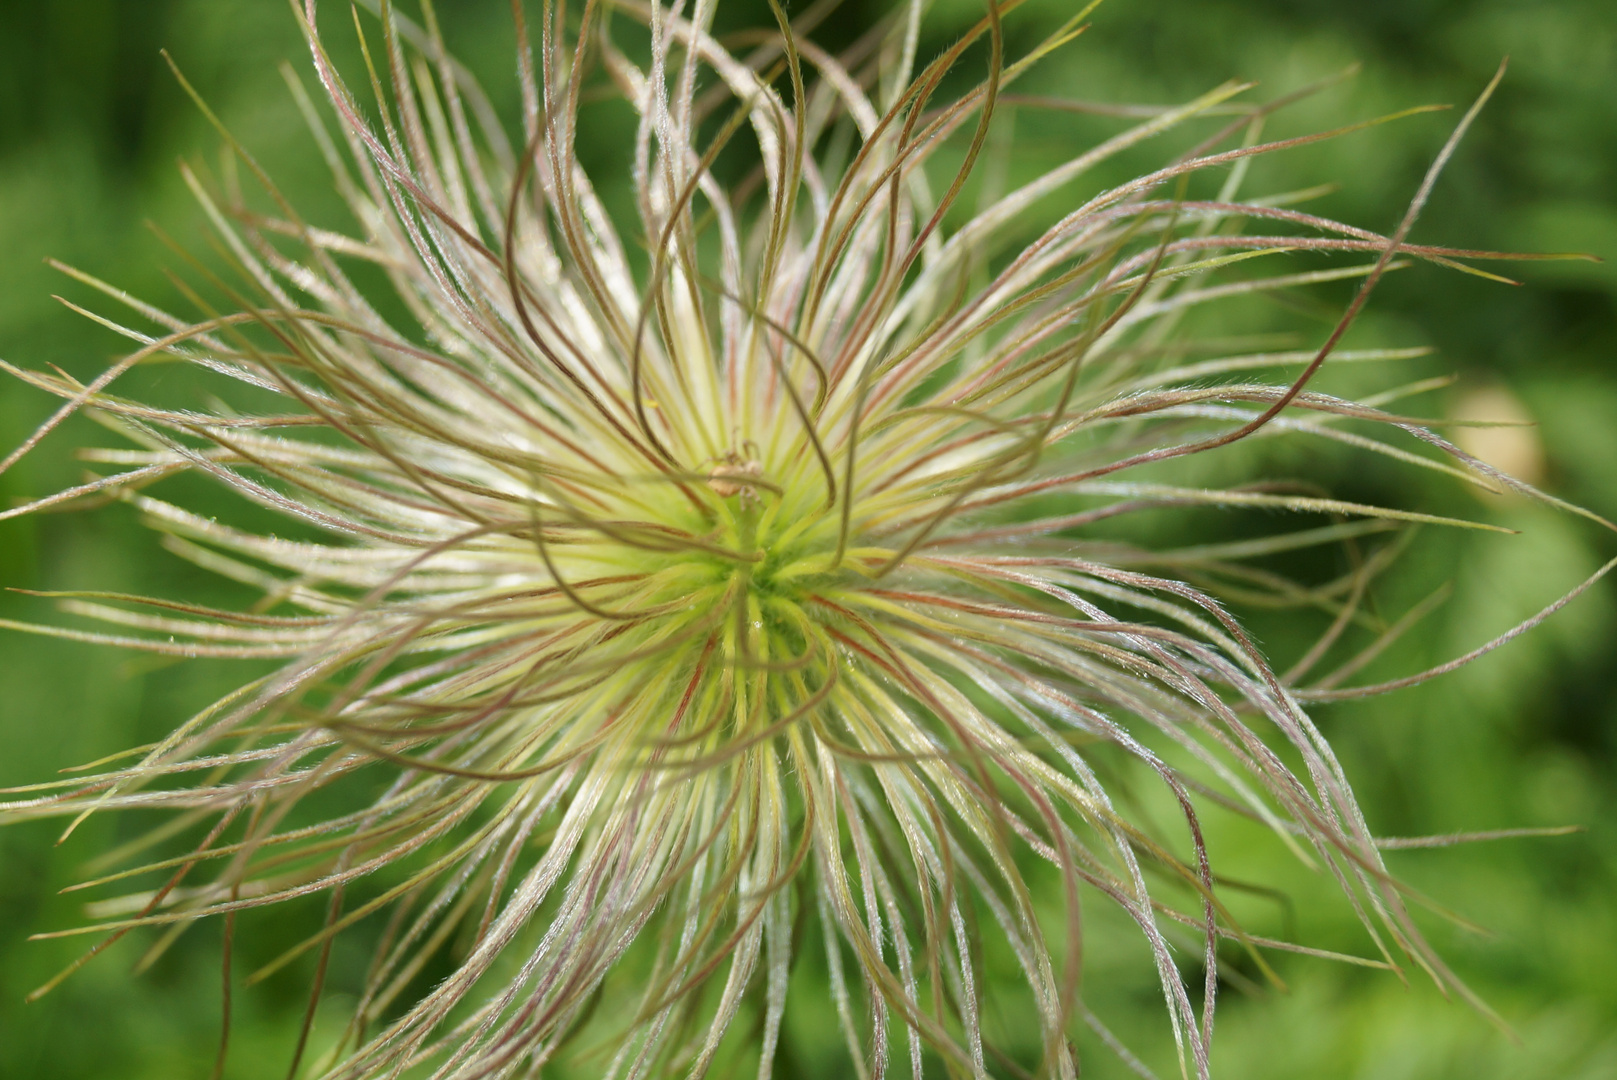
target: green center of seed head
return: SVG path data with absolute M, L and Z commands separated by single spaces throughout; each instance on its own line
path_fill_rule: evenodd
M 778 497 L 770 492 L 753 493 L 755 488 L 725 498 L 722 512 L 727 519 L 720 529 L 727 536 L 723 545 L 739 557 L 728 561 L 726 576 L 740 589 L 754 595 L 767 595 L 775 591 L 783 556 L 792 545 L 784 534 Z
M 716 550 L 692 550 L 680 558 L 705 585 L 691 592 L 688 616 L 697 619 L 716 616 L 715 605 L 727 607 L 733 632 L 746 634 L 745 652 L 776 657 L 801 653 L 806 643 L 802 632 L 810 598 L 847 572 L 829 570 L 837 539 L 838 516 L 827 511 L 822 490 L 804 490 L 804 483 L 775 475 L 749 462 L 754 472 L 724 470 L 710 483 L 712 515 L 704 531 Z

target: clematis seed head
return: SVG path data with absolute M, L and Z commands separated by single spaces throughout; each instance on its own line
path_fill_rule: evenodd
M 996 3 L 931 60 L 921 57 L 922 3 L 904 3 L 839 55 L 813 43 L 831 0 L 719 40 L 716 0 L 617 0 L 513 9 L 521 111 L 511 128 L 444 43 L 428 0 L 412 16 L 381 0 L 356 25 L 364 66 L 346 73 L 326 48 L 340 23 L 313 0 L 295 0 L 318 91 L 288 80 L 353 220 L 343 229 L 311 224 L 230 132 L 221 176 L 185 168 L 226 264 L 194 261 L 187 314 L 161 310 L 75 269 L 67 272 L 129 310 L 129 352 L 92 380 L 7 367 L 63 404 L 0 468 L 5 470 L 74 413 L 88 413 L 121 441 L 87 456 L 105 472 L 5 516 L 108 495 L 136 507 L 173 553 L 262 594 L 242 611 L 162 598 L 76 592 L 62 606 L 111 629 L 6 625 L 164 655 L 270 662 L 154 745 L 69 779 L 10 794 L 8 820 L 156 809 L 172 817 L 94 882 L 88 958 L 130 933 L 155 931 L 156 951 L 199 922 L 224 924 L 268 905 L 321 896 L 325 920 L 251 979 L 299 962 L 317 972 L 292 1071 L 333 1078 L 636 1077 L 772 1074 L 800 957 L 818 974 L 857 1076 L 1077 1076 L 1080 1028 L 1139 1065 L 1087 1003 L 1084 904 L 1115 907 L 1144 940 L 1186 1073 L 1208 1077 L 1220 955 L 1298 947 L 1248 934 L 1226 906 L 1202 821 L 1209 809 L 1247 815 L 1336 883 L 1365 924 L 1369 965 L 1415 965 L 1464 992 L 1422 937 L 1308 704 L 1387 688 L 1341 686 L 1409 625 L 1390 623 L 1344 655 L 1390 542 L 1319 598 L 1333 625 L 1290 671 L 1274 671 L 1220 595 L 1297 596 L 1241 561 L 1323 544 L 1390 541 L 1403 526 L 1472 524 L 1278 485 L 1210 486 L 1186 465 L 1262 438 L 1320 441 L 1544 498 L 1405 417 L 1313 388 L 1325 364 L 1402 362 L 1422 350 L 1342 348 L 1342 338 L 1386 273 L 1414 260 L 1466 268 L 1491 254 L 1414 244 L 1409 234 L 1444 163 L 1494 85 L 1459 122 L 1396 229 L 1381 234 L 1241 192 L 1251 160 L 1371 125 L 1265 142 L 1266 106 L 1233 81 L 1176 108 L 1123 110 L 1129 126 L 1066 161 L 969 202 L 1012 114 L 1062 116 L 1015 86 L 1084 30 L 1087 8 L 1020 53 L 1014 2 Z M 1358 290 L 1335 327 L 1295 349 L 1246 349 L 1180 329 L 1201 308 L 1340 279 Z M 1168 551 L 1098 541 L 1100 523 L 1184 507 L 1327 516 L 1331 523 L 1222 547 L 1202 537 Z M 621 207 L 579 161 L 588 103 L 605 97 L 633 110 L 632 175 Z M 155 360 L 183 362 L 210 385 L 202 409 L 147 404 L 119 393 L 124 374 Z M 201 476 L 285 524 L 272 532 L 169 502 L 165 481 Z M 1084 187 L 1097 166 L 1182 128 L 1200 139 L 1156 170 L 1112 187 Z M 1138 773 L 1178 817 L 1178 833 L 1160 835 L 1119 798 L 1119 768 Z M 348 1029 L 311 1051 L 316 1002 L 333 981 L 356 995 Z M 375 948 L 368 971 L 339 970 L 332 942 L 352 930 Z M 1023 1025 L 1009 1036 L 984 1020 L 986 999 L 1010 1002 Z M 1298 269 L 1297 252 L 1335 255 L 1326 269 Z

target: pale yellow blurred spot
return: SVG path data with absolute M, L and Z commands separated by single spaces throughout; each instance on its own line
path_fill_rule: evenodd
M 1448 412 L 1450 420 L 1499 423 L 1511 426 L 1454 428 L 1451 440 L 1468 454 L 1518 479 L 1536 486 L 1542 481 L 1545 469 L 1545 455 L 1536 420 L 1521 400 L 1501 383 L 1483 383 L 1461 389 L 1453 398 Z M 1480 496 L 1488 494 L 1478 489 Z

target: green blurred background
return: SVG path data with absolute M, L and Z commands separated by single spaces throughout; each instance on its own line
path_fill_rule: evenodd
M 1593 252 L 1609 261 L 1525 264 L 1518 289 L 1425 267 L 1394 276 L 1376 296 L 1367 337 L 1439 348 L 1406 377 L 1458 373 L 1459 385 L 1411 406 L 1443 413 L 1476 388 L 1506 387 L 1539 422 L 1547 487 L 1606 516 L 1617 516 L 1617 29 L 1608 0 L 1110 0 L 1087 37 L 1028 80 L 1027 92 L 1130 102 L 1178 102 L 1233 75 L 1261 80 L 1260 95 L 1274 96 L 1361 61 L 1363 74 L 1275 123 L 1274 133 L 1293 133 L 1425 102 L 1467 103 L 1508 53 L 1509 76 L 1439 186 L 1415 238 L 1460 246 Z M 1608 580 L 1537 632 L 1459 674 L 1390 698 L 1318 711 L 1381 835 L 1582 823 L 1581 835 L 1389 855 L 1395 871 L 1488 930 L 1486 937 L 1425 920 L 1445 956 L 1515 1029 L 1514 1040 L 1427 983 L 1313 961 L 1279 963 L 1290 990 L 1226 986 L 1215 1059 L 1223 1077 L 1617 1078 L 1617 588 Z M 175 159 L 214 158 L 218 141 L 163 67 L 163 47 L 316 221 L 343 223 L 276 67 L 305 57 L 283 0 L 0 0 L 0 358 L 30 368 L 54 363 L 85 377 L 116 355 L 116 340 L 49 299 L 53 291 L 84 302 L 87 292 L 43 265 L 54 256 L 160 302 L 174 296 L 163 269 L 177 261 L 143 222 L 204 250 L 199 214 L 179 178 Z M 36 1005 L 21 999 L 74 955 L 74 943 L 25 940 L 83 918 L 77 897 L 57 895 L 93 855 L 143 823 L 97 820 L 60 848 L 47 824 L 0 830 L 0 1078 L 204 1078 L 218 1037 L 218 928 L 195 930 L 148 972 L 132 974 L 142 943 L 121 944 Z M 1516 537 L 1426 537 L 1386 586 L 1396 601 L 1451 579 L 1456 593 L 1419 635 L 1366 674 L 1389 678 L 1464 651 L 1536 610 L 1617 551 L 1613 538 L 1563 514 L 1328 464 L 1297 471 L 1336 478 L 1337 490 L 1477 516 L 1522 530 Z M 241 676 L 226 665 L 158 666 L 105 649 L 9 634 L 0 637 L 0 785 L 24 784 L 154 737 Z M 161 552 L 125 508 L 0 522 L 0 585 L 25 588 L 106 588 L 231 601 L 229 589 Z M 1361 226 L 1390 230 L 1452 121 L 1422 116 L 1261 167 L 1247 191 L 1281 190 L 1334 180 L 1341 188 L 1311 208 Z M 1091 945 L 1089 999 L 1165 1076 L 1175 1074 L 1157 990 L 1125 930 L 1099 918 Z M 284 1076 L 307 971 L 238 994 L 231 1077 Z M 505 0 L 442 2 L 451 42 L 504 105 L 513 99 Z M 1308 944 L 1364 951 L 1351 914 L 1299 871 L 1283 870 L 1294 915 L 1280 920 Z M 0 479 L 0 503 L 38 495 L 78 480 L 70 449 L 100 434 L 82 421 Z M 790 1021 L 779 1076 L 838 1076 L 824 1004 L 803 1000 Z M 1087 121 L 1023 112 L 1016 130 L 1034 160 L 1053 160 L 1103 129 Z M 43 395 L 0 380 L 0 452 L 14 446 L 51 407 Z M 242 968 L 306 925 L 312 907 L 258 920 Z M 1012 22 L 1012 43 L 1026 45 L 1070 10 L 1067 0 L 1033 0 Z M 928 40 L 933 49 L 976 10 L 971 0 L 939 0 Z M 0 594 L 0 617 L 61 620 L 43 601 Z M 835 41 L 877 16 L 879 5 L 851 3 L 828 33 Z M 1280 656 L 1296 650 L 1279 621 L 1253 622 Z M 1123 1075 L 1118 1063 L 1088 1047 L 1085 1076 Z M 625 160 L 621 144 L 584 147 L 595 164 Z M 338 979 L 329 1016 L 344 1004 Z

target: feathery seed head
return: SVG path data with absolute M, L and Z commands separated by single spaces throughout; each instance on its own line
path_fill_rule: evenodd
M 1410 920 L 1338 765 L 1303 709 L 1362 664 L 1304 684 L 1347 631 L 1380 556 L 1326 597 L 1338 623 L 1285 678 L 1273 671 L 1212 593 L 1143 568 L 1194 564 L 1211 581 L 1241 558 L 1440 519 L 1279 490 L 1175 483 L 1174 461 L 1273 433 L 1328 439 L 1490 484 L 1512 484 L 1403 418 L 1307 388 L 1325 360 L 1399 360 L 1415 351 L 1337 351 L 1341 335 L 1394 259 L 1485 258 L 1406 242 L 1452 139 L 1394 235 L 1380 235 L 1239 193 L 1248 160 L 1322 136 L 1263 143 L 1268 106 L 1234 108 L 1240 83 L 1163 111 L 972 210 L 965 198 L 1024 73 L 1079 32 L 1082 13 L 1023 56 L 1008 52 L 999 4 L 932 61 L 918 62 L 919 2 L 834 57 L 806 36 L 830 4 L 720 43 L 711 0 L 587 3 L 575 23 L 547 2 L 533 49 L 517 3 L 522 130 L 512 139 L 468 72 L 445 52 L 429 3 L 416 23 L 382 0 L 361 30 L 366 82 L 347 82 L 324 47 L 315 0 L 300 3 L 324 107 L 291 82 L 355 221 L 351 235 L 306 223 L 229 133 L 233 164 L 218 186 L 188 171 L 235 275 L 201 274 L 195 318 L 173 316 L 73 272 L 137 312 L 136 349 L 93 382 L 14 370 L 66 404 L 6 465 L 74 411 L 86 410 L 136 447 L 95 453 L 113 473 L 24 509 L 110 492 L 136 504 L 180 556 L 264 591 L 246 612 L 120 596 L 74 596 L 68 609 L 125 629 L 89 638 L 172 655 L 275 659 L 279 664 L 122 765 L 13 800 L 11 818 L 172 807 L 190 843 L 108 877 L 150 887 L 92 907 L 108 940 L 316 894 L 329 898 L 326 925 L 271 966 L 317 957 L 317 999 L 335 935 L 375 916 L 377 959 L 360 981 L 353 1025 L 311 1067 L 329 1077 L 526 1077 L 574 1056 L 591 1076 L 699 1076 L 722 1060 L 772 1071 L 794 953 L 820 956 L 857 1075 L 981 1075 L 1001 1065 L 1072 1078 L 1078 1025 L 1117 1045 L 1080 993 L 1083 898 L 1119 906 L 1147 941 L 1188 1070 L 1207 1076 L 1220 943 L 1258 947 L 1223 906 L 1203 839 L 1201 809 L 1217 804 L 1261 821 L 1342 885 L 1388 965 L 1406 957 L 1453 984 Z M 1308 351 L 1187 358 L 1170 333 L 1198 305 L 1336 278 L 1363 282 L 1340 326 Z M 1085 531 L 1103 520 L 1174 505 L 1257 508 L 1360 518 L 1235 549 L 1107 559 Z M 633 219 L 611 212 L 576 155 L 584 99 L 610 91 L 634 109 Z M 253 405 L 172 410 L 118 396 L 115 379 L 159 356 L 184 359 Z M 189 471 L 299 523 L 292 540 L 236 528 L 146 493 L 151 483 Z M 1079 198 L 1077 184 L 1101 162 L 1208 113 L 1235 119 L 1153 174 Z M 1180 811 L 1185 842 L 1158 839 L 1113 803 L 1105 765 L 1118 754 L 1146 770 Z M 1030 1026 L 1003 1048 L 980 1020 L 983 950 L 1009 959 Z M 1349 265 L 1260 275 L 1263 259 L 1298 250 L 1359 254 Z M 1186 986 L 1171 941 L 1201 952 L 1205 985 Z M 453 974 L 423 987 L 422 965 L 453 945 Z M 1363 434 L 1379 423 L 1413 436 L 1410 449 Z M 725 152 L 746 160 L 728 187 L 713 167 Z M 1218 168 L 1221 190 L 1193 199 L 1188 184 Z M 944 93 L 966 63 L 983 65 L 976 85 Z

